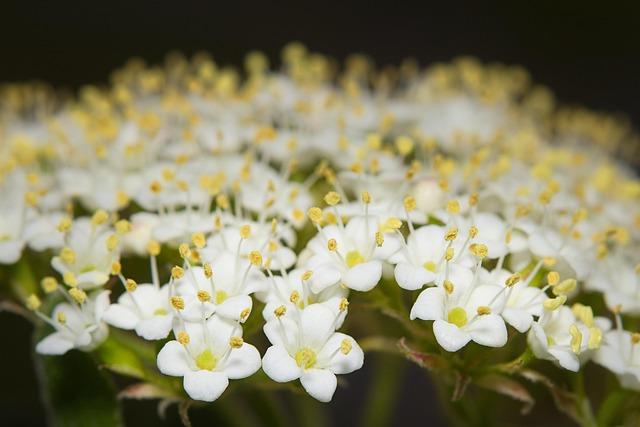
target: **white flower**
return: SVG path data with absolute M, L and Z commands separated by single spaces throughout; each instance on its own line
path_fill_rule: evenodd
M 588 277 L 586 283 L 588 289 L 599 291 L 603 294 L 607 307 L 612 310 L 621 310 L 621 312 L 636 315 L 640 314 L 640 278 L 637 269 L 627 261 L 619 258 L 601 261 L 594 269 L 593 274 Z
M 593 360 L 616 374 L 622 386 L 633 390 L 640 391 L 640 335 L 616 328 L 604 333 L 601 346 L 593 355 Z
M 445 252 L 449 243 L 445 238 L 446 228 L 435 225 L 427 225 L 417 229 L 407 237 L 406 246 L 390 257 L 389 262 L 396 264 L 394 274 L 398 285 L 407 290 L 414 290 L 419 289 L 426 284 L 432 283 L 436 278 L 438 273 L 445 264 Z
M 311 256 L 304 264 L 305 268 L 312 271 L 311 288 L 316 294 L 329 286 L 339 283 L 343 284 L 349 288 L 360 291 L 370 291 L 379 281 L 382 274 L 382 261 L 388 258 L 400 245 L 399 237 L 393 233 L 384 234 L 384 242 L 376 241 L 382 233 L 378 217 L 369 215 L 353 217 L 345 226 L 339 225 L 329 225 L 321 228 L 316 236 L 309 241 L 307 248 Z
M 437 342 L 446 350 L 451 352 L 456 351 L 465 346 L 470 340 L 479 344 L 492 347 L 503 347 L 507 341 L 507 331 L 503 318 L 495 310 L 503 305 L 503 287 L 495 285 L 475 285 L 476 279 L 473 272 L 466 268 L 452 265 L 448 276 L 441 286 L 431 287 L 421 292 L 412 309 L 410 315 L 411 319 L 434 320 L 433 329 Z
M 58 256 L 53 257 L 51 263 L 54 269 L 63 275 L 70 274 L 74 276 L 77 286 L 87 289 L 103 285 L 108 280 L 113 263 L 119 259 L 118 247 L 114 232 L 102 222 L 98 224 L 93 219 L 81 218 L 74 221 L 71 229 L 65 237 L 65 246 Z
M 211 275 L 202 267 L 192 266 L 185 269 L 184 276 L 174 282 L 175 290 L 174 294 L 184 298 L 185 306 L 181 313 L 184 318 L 191 321 L 197 321 L 203 318 L 208 318 L 211 314 L 216 313 L 221 317 L 244 322 L 250 313 L 252 306 L 252 300 L 249 295 L 255 292 L 266 290 L 267 280 L 263 273 L 254 265 L 246 259 L 226 251 L 219 253 L 211 265 Z
M 156 340 L 166 338 L 172 327 L 173 314 L 169 301 L 169 286 L 158 287 L 152 284 L 140 284 L 131 292 L 125 292 L 118 298 L 118 302 L 110 305 L 105 311 L 102 320 L 111 325 L 126 330 L 134 330 L 138 335 L 147 340 Z
M 50 319 L 45 318 L 56 330 L 36 344 L 36 351 L 41 354 L 52 355 L 61 355 L 74 348 L 84 351 L 90 351 L 94 349 L 104 341 L 108 334 L 108 326 L 100 320 L 109 305 L 109 291 L 101 291 L 87 297 L 81 290 L 82 296 L 79 303 L 72 300 L 56 305 Z
M 227 387 L 230 379 L 239 379 L 247 377 L 255 373 L 260 367 L 261 361 L 259 352 L 255 347 L 242 341 L 242 329 L 236 322 L 228 321 L 214 315 L 204 322 L 184 322 L 184 326 L 175 329 L 176 340 L 170 341 L 164 345 L 157 357 L 158 368 L 162 374 L 179 377 L 183 377 L 183 385 L 186 392 L 192 399 L 210 402 L 215 401 L 224 391 Z
M 337 385 L 336 374 L 347 374 L 361 368 L 364 360 L 363 351 L 350 336 L 335 331 L 336 314 L 326 306 L 319 304 L 312 304 L 300 312 L 299 317 L 294 313 L 281 315 L 265 324 L 264 329 L 265 333 L 273 345 L 267 349 L 263 359 L 263 369 L 270 378 L 278 382 L 287 382 L 300 379 L 302 386 L 311 396 L 320 401 L 327 402 L 331 400 Z

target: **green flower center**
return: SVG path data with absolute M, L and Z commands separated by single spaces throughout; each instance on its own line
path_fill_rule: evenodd
M 424 269 L 425 269 L 431 272 L 435 272 L 437 267 L 435 263 L 431 261 L 426 261 L 423 265 Z
M 455 307 L 449 311 L 448 316 L 448 322 L 453 324 L 460 328 L 467 324 L 467 314 L 465 310 L 461 307 Z
M 211 371 L 215 368 L 217 363 L 217 359 L 208 348 L 199 354 L 195 359 L 196 366 L 202 370 L 207 370 Z
M 153 313 L 154 316 L 163 316 L 168 314 L 167 310 L 163 308 L 157 308 Z
M 357 250 L 353 250 L 349 252 L 348 252 L 345 259 L 347 266 L 350 268 L 354 267 L 354 266 L 365 262 L 365 260 L 363 256 Z
M 295 355 L 296 364 L 300 367 L 304 369 L 308 369 L 312 368 L 315 364 L 317 360 L 316 353 L 312 350 L 308 348 L 303 348 L 298 351 Z
M 225 291 L 219 290 L 221 291 L 217 291 L 215 295 L 215 301 L 217 305 L 220 304 L 225 301 L 228 297 L 227 293 Z

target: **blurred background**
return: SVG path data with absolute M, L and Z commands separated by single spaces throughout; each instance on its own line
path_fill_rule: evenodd
M 134 55 L 153 63 L 161 61 L 169 51 L 178 50 L 190 54 L 203 50 L 210 52 L 218 64 L 239 65 L 248 50 L 261 49 L 277 64 L 281 46 L 296 39 L 315 51 L 341 59 L 352 53 L 366 53 L 379 65 L 395 63 L 412 56 L 422 65 L 470 54 L 482 60 L 524 65 L 536 82 L 549 86 L 563 103 L 584 105 L 594 109 L 627 114 L 637 128 L 640 124 L 640 2 L 597 2 L 575 1 L 497 2 L 459 1 L 407 4 L 338 1 L 294 2 L 145 1 L 24 1 L 4 0 L 0 5 L 0 82 L 39 80 L 72 90 L 89 83 L 106 83 L 110 72 Z M 15 315 L 1 312 L 0 323 L 3 339 L 0 355 L 0 385 L 0 405 L 4 426 L 38 426 L 46 423 L 31 357 L 31 326 Z M 381 398 L 394 400 L 390 408 L 394 425 L 412 422 L 433 426 L 446 425 L 436 403 L 436 396 L 426 377 L 416 367 L 404 364 L 398 394 Z M 401 362 L 376 355 L 369 357 L 364 369 L 348 377 L 349 387 L 339 389 L 326 415 L 336 425 L 353 425 L 377 414 L 364 404 L 376 383 L 372 372 Z M 155 402 L 131 402 L 124 405 L 127 425 L 180 425 L 176 410 L 170 409 L 164 422 L 157 417 Z M 204 414 L 194 413 L 194 426 L 213 424 Z M 549 414 L 550 425 L 569 421 Z M 539 402 L 537 411 L 552 407 L 551 402 Z M 518 425 L 530 425 L 525 417 Z

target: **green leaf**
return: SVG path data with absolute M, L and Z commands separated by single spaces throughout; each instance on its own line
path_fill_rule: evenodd
M 73 350 L 62 356 L 48 356 L 34 355 L 35 362 L 49 418 L 49 424 L 53 426 L 78 427 L 90 426 L 97 427 L 110 427 L 122 425 L 122 419 L 114 385 L 105 372 L 100 370 L 90 354 Z

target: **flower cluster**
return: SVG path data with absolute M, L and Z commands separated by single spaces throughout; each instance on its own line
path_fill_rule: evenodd
M 43 278 L 42 289 L 57 305 L 50 311 L 34 293 L 24 303 L 55 330 L 36 346 L 41 354 L 62 354 L 73 348 L 91 352 L 107 338 L 109 326 L 132 331 L 145 340 L 163 340 L 156 367 L 165 375 L 183 377 L 184 390 L 193 400 L 214 401 L 226 390 L 230 380 L 251 376 L 261 368 L 275 382 L 296 381 L 316 400 L 331 401 L 339 376 L 362 367 L 365 354 L 354 338 L 339 331 L 347 319 L 349 303 L 383 283 L 419 292 L 408 315 L 420 327 L 431 327 L 437 344 L 448 352 L 458 351 L 472 341 L 485 347 L 502 347 L 522 333 L 534 355 L 574 372 L 590 359 L 614 372 L 625 387 L 640 390 L 640 335 L 623 329 L 623 321 L 640 315 L 640 180 L 615 155 L 626 153 L 634 137 L 626 124 L 593 112 L 557 108 L 548 89 L 533 85 L 521 68 L 482 64 L 467 58 L 421 70 L 412 62 L 377 72 L 364 57 L 352 57 L 339 74 L 331 61 L 294 43 L 284 49 L 282 69 L 272 71 L 264 54 L 248 54 L 244 73 L 220 67 L 207 55 L 169 57 L 164 67 L 147 67 L 136 59 L 114 74 L 110 87 L 88 87 L 70 101 L 43 87 L 10 86 L 0 90 L 0 263 L 11 264 L 44 252 L 58 276 Z M 271 345 L 263 352 L 243 340 L 243 327 L 256 303 L 262 307 L 263 331 Z M 127 261 L 143 257 L 150 259 L 150 273 L 127 277 Z M 607 310 L 598 315 L 581 298 L 584 294 L 600 294 Z

